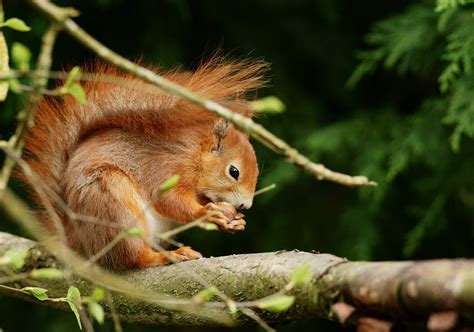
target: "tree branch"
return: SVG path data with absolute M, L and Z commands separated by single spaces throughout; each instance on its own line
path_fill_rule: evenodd
M 215 114 L 219 115 L 232 123 L 243 131 L 248 133 L 257 140 L 275 152 L 287 158 L 288 160 L 304 169 L 315 176 L 319 180 L 327 180 L 349 186 L 375 186 L 376 182 L 370 181 L 366 176 L 351 176 L 333 171 L 320 164 L 314 163 L 295 149 L 260 125 L 256 123 L 251 119 L 233 112 L 229 109 L 213 101 L 206 99 L 159 75 L 126 59 L 108 48 L 96 40 L 73 21 L 69 17 L 71 12 L 71 8 L 61 8 L 46 0 L 28 0 L 33 6 L 62 28 L 71 36 L 100 57 L 126 71 L 130 72 L 139 77 L 159 87 L 163 90 L 170 93 L 175 94 L 192 102 Z
M 390 262 L 352 262 L 332 255 L 290 251 L 209 258 L 166 266 L 126 272 L 122 276 L 142 289 L 145 297 L 147 290 L 171 295 L 175 298 L 188 300 L 204 288 L 191 275 L 191 271 L 198 274 L 210 284 L 214 285 L 237 302 L 237 306 L 248 306 L 249 302 L 273 294 L 287 284 L 295 267 L 308 262 L 312 273 L 312 283 L 295 289 L 290 292 L 296 296 L 296 303 L 286 312 L 281 313 L 257 312 L 267 323 L 286 322 L 309 317 L 318 317 L 362 324 L 390 326 L 394 323 L 380 323 L 382 319 L 396 323 L 404 322 L 430 324 L 435 326 L 440 320 L 445 323 L 447 315 L 453 324 L 461 323 L 465 326 L 474 326 L 474 260 L 445 260 Z M 118 317 L 124 321 L 157 324 L 184 325 L 216 325 L 216 321 L 189 312 L 164 308 L 138 299 L 112 293 Z M 0 233 L 0 256 L 9 250 L 30 249 L 25 271 L 40 267 L 57 267 L 59 263 L 35 242 L 5 233 Z M 69 286 L 65 281 L 35 281 L 35 285 L 48 289 L 50 297 L 65 295 Z M 208 302 L 205 309 L 222 315 L 226 309 L 222 302 Z M 76 283 L 83 294 L 89 294 L 92 284 L 77 278 Z M 34 301 L 24 294 L 0 287 L 0 293 Z M 252 322 L 244 315 L 240 315 L 232 322 L 239 325 Z M 31 281 L 26 279 L 13 283 L 17 287 L 31 286 Z M 52 306 L 67 309 L 63 303 L 41 302 Z

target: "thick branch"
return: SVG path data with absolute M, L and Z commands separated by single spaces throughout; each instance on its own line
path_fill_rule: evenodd
M 288 312 L 276 314 L 261 312 L 261 317 L 268 322 L 284 322 L 312 316 L 333 319 L 341 312 L 334 304 L 344 300 L 351 309 L 351 317 L 371 316 L 393 321 L 426 322 L 433 313 L 449 311 L 465 324 L 474 325 L 474 260 L 435 260 L 419 262 L 353 262 L 331 255 L 291 251 L 210 258 L 167 266 L 127 272 L 124 277 L 143 289 L 144 297 L 149 289 L 181 299 L 189 299 L 204 288 L 189 272 L 194 272 L 242 305 L 274 293 L 288 283 L 294 268 L 304 262 L 310 264 L 313 277 L 309 285 L 295 289 L 296 303 Z M 211 320 L 182 311 L 165 309 L 142 300 L 114 294 L 114 301 L 118 315 L 123 321 L 159 324 L 190 325 L 216 325 Z M 27 268 L 54 266 L 59 264 L 34 242 L 5 233 L 0 233 L 0 256 L 9 250 L 18 250 L 22 248 L 31 248 Z M 39 284 L 49 290 L 50 296 L 64 296 L 69 285 L 60 281 Z M 210 302 L 208 310 L 220 313 L 226 309 L 221 302 Z M 77 284 L 87 295 L 91 285 L 85 281 L 78 280 Z M 248 317 L 240 314 L 235 321 L 236 324 L 249 323 Z M 14 283 L 18 288 L 32 284 L 27 280 Z M 10 291 L 0 288 L 0 292 L 26 298 Z M 62 305 L 47 303 L 54 306 Z

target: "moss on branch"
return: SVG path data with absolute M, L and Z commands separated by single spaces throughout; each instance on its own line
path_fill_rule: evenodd
M 228 296 L 239 303 L 247 303 L 275 293 L 288 283 L 294 268 L 305 262 L 310 264 L 313 277 L 310 284 L 292 290 L 291 294 L 296 296 L 296 302 L 288 311 L 280 313 L 258 311 L 259 315 L 268 323 L 288 322 L 313 316 L 367 325 L 367 317 L 382 319 L 392 324 L 425 323 L 441 311 L 455 314 L 455 324 L 461 323 L 468 326 L 474 324 L 474 260 L 436 260 L 417 262 L 410 261 L 398 262 L 353 262 L 328 254 L 317 254 L 295 251 L 238 255 L 203 259 L 166 266 L 126 272 L 122 274 L 125 279 L 143 289 L 143 298 L 132 297 L 114 292 L 113 297 L 118 316 L 124 321 L 157 324 L 184 325 L 213 325 L 231 322 L 224 319 L 217 322 L 210 319 L 211 315 L 194 314 L 189 302 L 184 301 L 176 309 L 165 308 L 146 300 L 147 291 L 170 295 L 170 302 L 179 299 L 188 300 L 203 289 L 202 282 L 196 279 L 196 275 L 207 283 L 215 286 Z M 9 250 L 30 249 L 25 269 L 58 266 L 58 262 L 35 242 L 9 234 L 0 233 L 0 256 Z M 65 295 L 70 285 L 58 280 L 38 283 L 42 287 L 48 289 L 50 297 Z M 219 302 L 209 302 L 205 310 L 218 316 L 226 315 L 226 306 Z M 92 284 L 77 277 L 75 285 L 86 295 L 90 292 Z M 252 322 L 247 316 L 239 314 L 231 323 L 239 325 Z M 0 292 L 25 299 L 25 295 L 0 288 Z M 15 287 L 31 286 L 31 281 L 26 280 L 14 282 Z M 62 304 L 41 302 L 66 309 Z M 341 310 L 341 302 L 345 307 Z

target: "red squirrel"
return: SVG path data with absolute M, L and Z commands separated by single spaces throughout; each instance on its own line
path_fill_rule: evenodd
M 154 235 L 212 213 L 208 221 L 214 223 L 222 230 L 232 233 L 246 228 L 243 216 L 236 209 L 249 209 L 252 204 L 258 173 L 256 156 L 247 135 L 214 114 L 179 97 L 167 93 L 109 65 L 98 63 L 85 71 L 98 74 L 95 79 L 83 83 L 88 102 L 82 106 L 71 96 L 66 95 L 59 99 L 46 97 L 36 110 L 34 126 L 25 139 L 25 158 L 34 172 L 67 204 L 68 208 L 77 214 L 95 217 L 101 222 L 71 221 L 52 199 L 48 198 L 61 220 L 70 247 L 87 258 L 95 255 L 123 230 L 139 228 L 147 241 L 139 237 L 129 237 L 121 241 L 97 261 L 104 267 L 115 269 L 141 268 L 200 258 L 201 254 L 189 247 L 163 252 L 154 251 L 150 243 L 156 240 Z M 264 64 L 247 61 L 234 62 L 216 58 L 200 66 L 194 73 L 177 70 L 159 73 L 166 78 L 248 117 L 253 115 L 245 98 L 247 92 L 263 85 L 261 74 Z M 160 185 L 174 174 L 181 178 L 176 186 L 158 198 Z M 41 212 L 42 217 L 49 229 L 57 232 L 49 214 Z M 41 206 L 45 203 L 37 194 L 35 199 Z

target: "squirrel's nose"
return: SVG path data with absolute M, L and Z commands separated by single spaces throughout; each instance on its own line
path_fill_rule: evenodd
M 236 208 L 241 209 L 249 209 L 252 205 L 252 200 L 248 200 L 243 202 Z

